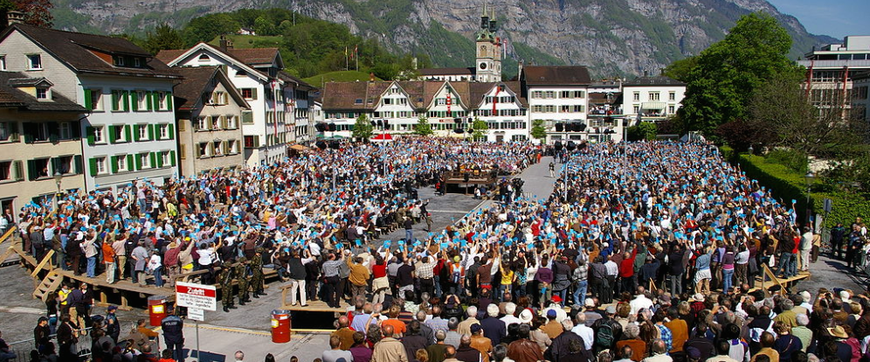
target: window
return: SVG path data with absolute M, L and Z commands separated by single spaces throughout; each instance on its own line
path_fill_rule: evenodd
M 636 91 L 634 92 L 633 93 L 633 100 L 635 101 L 639 101 L 640 99 L 640 92 Z
M 12 179 L 12 161 L 2 161 L 4 162 L 0 162 L 0 181 L 8 181 Z
M 128 111 L 129 101 L 127 97 L 127 92 L 122 90 L 112 90 L 112 111 Z
M 446 98 L 437 98 L 436 101 L 436 106 L 439 105 L 446 105 Z
M 659 101 L 660 99 L 660 93 L 658 92 L 650 92 L 649 95 L 649 100 L 652 101 Z
M 130 126 L 118 125 L 109 125 L 109 143 L 120 143 L 129 142 L 131 137 L 130 130 Z
M 238 127 L 238 117 L 233 115 L 227 115 L 226 118 L 226 128 L 229 129 L 237 129 Z
M 40 159 L 28 160 L 28 166 L 29 180 L 36 180 L 40 178 L 50 177 L 49 164 L 51 159 L 47 158 Z
M 668 107 L 668 114 L 674 114 L 675 112 L 675 106 L 671 105 L 669 106 Z
M 51 159 L 52 169 L 52 175 L 57 174 L 65 175 L 73 172 L 73 156 L 62 156 Z
M 93 159 L 94 160 L 93 164 L 92 173 L 99 174 L 104 174 L 108 173 L 107 163 L 106 165 L 107 160 L 106 157 L 100 157 Z
M 675 101 L 675 92 L 671 91 L 670 93 L 669 91 L 669 95 L 668 100 L 671 101 Z
M 253 112 L 251 111 L 242 111 L 241 116 L 241 120 L 242 124 L 253 124 Z
M 532 94 L 532 98 L 542 98 L 543 91 L 533 91 Z
M 199 117 L 197 121 L 196 128 L 197 131 L 204 131 L 209 129 L 210 123 L 209 117 Z
M 85 89 L 85 105 L 87 109 L 95 111 L 103 111 L 102 100 L 102 89 Z
M 115 167 L 116 172 L 123 172 L 128 170 L 127 158 L 125 154 L 120 156 L 115 156 L 115 161 L 116 169 Z
M 5 71 L 6 69 L 6 57 L 7 56 L 3 55 L 1 56 L 0 57 L 0 70 Z
M 239 153 L 239 142 L 236 140 L 230 140 L 228 141 L 227 142 L 227 150 L 229 154 L 233 154 L 234 155 Z
M 123 56 L 114 56 L 113 58 L 113 62 L 115 66 L 125 66 L 125 60 Z
M 36 88 L 36 98 L 40 100 L 46 100 L 49 98 L 48 95 L 48 89 L 46 88 Z
M 205 142 L 204 142 L 197 144 L 197 157 L 200 158 L 208 157 L 209 155 L 208 150 L 209 152 L 209 143 Z
M 220 141 L 214 141 L 212 145 L 213 152 L 214 156 L 223 156 L 223 143 Z
M 148 92 L 142 91 L 137 91 L 136 94 L 137 106 L 137 110 L 142 111 L 150 110 L 148 99 Z
M 151 162 L 151 153 L 141 153 L 137 155 L 137 169 L 147 169 L 152 167 Z
M 172 139 L 173 139 L 174 135 L 174 131 L 173 126 L 172 124 L 160 124 L 159 126 L 158 124 L 159 130 L 159 136 L 161 140 Z
M 257 98 L 257 89 L 255 88 L 244 88 L 240 89 L 242 97 L 247 100 L 256 100 Z
M 211 125 L 210 129 L 215 130 L 219 130 L 223 128 L 222 126 L 221 117 L 223 116 L 212 116 L 210 117 L 211 121 Z
M 28 56 L 27 54 L 28 64 L 28 70 L 42 70 L 41 55 L 39 54 L 29 54 Z
M 165 166 L 169 165 L 174 166 L 175 162 L 174 163 L 173 155 L 171 151 L 164 151 L 160 153 L 161 160 L 161 164 Z
M 18 122 L 0 122 L 0 142 L 10 141 L 11 142 L 16 142 L 19 140 L 18 129 Z
M 135 126 L 136 128 L 137 140 L 140 141 L 150 140 L 148 129 L 149 131 L 149 129 L 148 125 L 137 125 Z
M 228 97 L 227 93 L 219 91 L 216 91 L 212 93 L 211 102 L 212 104 L 217 105 L 226 105 L 228 102 Z
M 134 67 L 138 68 L 141 67 L 141 59 L 142 58 L 137 57 L 133 58 L 134 62 Z
M 208 55 L 204 54 L 203 54 L 199 56 L 198 60 L 201 62 L 206 62 L 210 61 L 210 57 Z
M 59 125 L 59 133 L 60 139 L 66 140 L 74 138 L 72 136 L 72 127 L 70 122 L 60 122 Z
M 171 98 L 171 94 L 166 92 L 156 92 L 156 100 L 157 106 L 156 104 L 157 109 L 162 111 L 171 110 L 171 104 L 170 100 Z
M 244 147 L 247 148 L 258 148 L 259 146 L 259 136 L 250 136 L 246 135 L 245 137 L 244 135 Z
M 93 141 L 89 143 L 93 143 L 100 144 L 105 143 L 104 130 L 104 126 L 94 126 L 92 127 L 91 127 L 93 134 Z
M 639 106 L 635 105 L 634 107 L 633 105 L 633 113 L 635 114 L 639 113 Z

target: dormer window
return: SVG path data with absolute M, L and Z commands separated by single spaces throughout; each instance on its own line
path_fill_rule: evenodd
M 39 100 L 47 100 L 50 98 L 49 95 L 49 89 L 47 88 L 36 88 L 35 93 L 36 98 Z
M 114 56 L 113 59 L 114 65 L 117 66 L 125 66 L 125 60 L 123 56 Z
M 136 67 L 138 68 L 142 66 L 141 63 L 141 58 L 136 57 L 135 59 L 134 57 L 134 67 Z

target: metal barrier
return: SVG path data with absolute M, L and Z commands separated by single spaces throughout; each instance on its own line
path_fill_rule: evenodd
M 31 351 L 37 350 L 36 341 L 32 338 L 30 339 L 9 343 L 10 352 L 15 354 L 15 361 L 25 362 L 30 360 Z M 81 361 L 85 361 L 89 360 L 91 355 L 92 340 L 90 336 L 91 327 L 84 329 L 89 334 L 86 336 L 80 335 L 76 344 L 75 347 L 77 354 Z M 55 352 L 59 354 L 59 344 L 56 339 L 56 335 L 51 335 L 50 340 L 55 346 Z

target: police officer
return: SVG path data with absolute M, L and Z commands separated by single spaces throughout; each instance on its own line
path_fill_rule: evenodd
M 252 271 L 252 275 L 251 282 L 252 286 L 251 288 L 253 292 L 252 296 L 255 298 L 259 298 L 260 295 L 267 295 L 263 290 L 264 289 L 263 266 L 263 254 L 265 250 L 261 247 L 255 248 L 255 254 L 250 261 L 249 264 Z
M 184 343 L 183 326 L 183 320 L 174 313 L 170 312 L 169 315 L 162 320 L 161 325 L 164 337 L 166 348 L 172 351 L 172 357 L 175 361 L 182 362 L 184 361 L 183 347 Z
M 223 308 L 224 312 L 229 312 L 229 309 L 236 309 L 232 302 L 233 302 L 233 288 L 232 290 L 233 274 L 234 270 L 233 269 L 230 262 L 226 261 L 222 265 L 221 272 L 221 276 L 220 280 L 222 288 L 222 300 Z
M 248 289 L 247 270 L 247 260 L 244 256 L 239 258 L 238 262 L 235 267 L 235 274 L 237 278 L 238 284 L 238 296 L 239 304 L 243 306 L 250 301 Z

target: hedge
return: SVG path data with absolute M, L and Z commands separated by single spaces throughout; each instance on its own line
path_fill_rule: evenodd
M 805 176 L 792 170 L 784 165 L 767 162 L 764 157 L 746 154 L 738 154 L 728 147 L 722 147 L 721 152 L 726 159 L 733 163 L 738 165 L 748 178 L 757 180 L 759 184 L 769 189 L 774 197 L 787 204 L 793 199 L 797 201 L 796 208 L 800 217 L 800 221 L 806 220 L 806 181 Z M 829 197 L 832 201 L 832 209 L 825 222 L 825 227 L 834 227 L 838 221 L 848 225 L 858 217 L 867 218 L 870 214 L 870 201 L 858 195 L 839 192 L 815 192 L 811 194 L 810 206 L 814 213 L 824 213 L 824 199 Z M 813 183 L 816 187 L 821 186 L 821 181 L 817 178 Z

